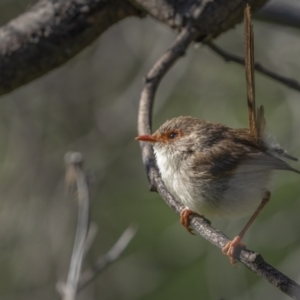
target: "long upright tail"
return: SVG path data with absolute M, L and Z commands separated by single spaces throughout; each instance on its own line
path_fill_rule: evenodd
M 247 93 L 248 114 L 249 122 L 249 128 L 250 132 L 258 143 L 262 142 L 263 135 L 265 128 L 266 124 L 264 116 L 264 110 L 263 106 L 259 106 L 256 111 L 255 94 L 255 88 L 254 65 L 254 49 L 253 32 L 253 28 L 251 22 L 251 14 L 250 7 L 247 3 L 244 13 L 245 31 L 245 69 L 246 73 Z

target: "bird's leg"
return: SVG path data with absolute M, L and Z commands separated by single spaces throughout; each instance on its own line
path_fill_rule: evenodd
M 189 233 L 194 234 L 192 231 L 192 230 L 189 225 L 189 219 L 190 215 L 193 215 L 198 216 L 205 220 L 206 222 L 210 224 L 210 221 L 206 219 L 205 219 L 203 215 L 200 215 L 191 210 L 187 208 L 185 208 L 181 211 L 180 216 L 180 223 L 187 229 Z
M 270 199 L 271 193 L 268 191 L 266 191 L 265 195 L 262 200 L 260 204 L 256 210 L 242 230 L 234 239 L 230 241 L 223 247 L 222 252 L 229 257 L 230 262 L 234 265 L 236 261 L 234 257 L 235 256 L 236 248 L 239 247 L 245 248 L 246 247 L 241 241 L 246 232 L 249 228 L 258 215 Z

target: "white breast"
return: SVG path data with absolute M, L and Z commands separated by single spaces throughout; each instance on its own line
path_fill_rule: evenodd
M 162 179 L 166 186 L 173 196 L 185 206 L 194 211 L 198 212 L 200 214 L 204 214 L 201 210 L 207 201 L 206 197 L 203 197 L 201 194 L 202 187 L 201 186 L 201 182 L 197 183 L 197 187 L 192 186 L 190 181 L 186 173 L 182 172 L 181 161 L 173 157 L 171 157 L 162 149 L 157 150 L 154 148 L 156 158 L 158 167 L 160 171 Z
M 163 180 L 167 188 L 175 198 L 185 206 L 201 215 L 209 216 L 228 217 L 239 217 L 253 213 L 261 201 L 270 176 L 270 172 L 239 173 L 230 177 L 226 177 L 211 181 L 201 180 L 199 175 L 199 181 L 193 184 L 186 173 L 182 172 L 181 161 L 164 152 L 164 149 L 154 149 L 158 166 Z M 227 189 L 222 189 L 225 185 Z

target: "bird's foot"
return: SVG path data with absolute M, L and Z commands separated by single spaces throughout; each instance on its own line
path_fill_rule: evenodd
M 205 218 L 203 217 L 205 216 L 200 215 L 193 211 L 187 208 L 186 208 L 182 210 L 180 216 L 180 223 L 187 229 L 189 233 L 194 234 L 192 231 L 192 230 L 189 225 L 190 221 L 189 220 L 190 215 L 193 215 L 198 216 L 205 220 L 208 224 L 211 224 L 211 222 Z
M 235 265 L 236 261 L 235 256 L 237 248 L 246 248 L 245 243 L 244 245 L 241 241 L 242 238 L 240 236 L 236 236 L 233 240 L 229 241 L 223 248 L 222 250 L 223 254 L 227 255 L 228 256 L 230 261 L 232 265 Z

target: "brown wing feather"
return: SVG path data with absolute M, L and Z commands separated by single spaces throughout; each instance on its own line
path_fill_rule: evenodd
M 239 173 L 258 172 L 277 170 L 287 170 L 299 173 L 299 171 L 289 166 L 287 163 L 268 152 L 266 146 L 257 144 L 254 140 L 252 136 L 249 135 L 249 131 L 244 129 L 234 130 L 229 129 L 225 135 L 218 142 L 213 144 L 203 152 L 200 152 L 192 157 L 192 161 L 190 161 L 191 168 L 195 168 L 194 172 L 198 172 L 210 174 L 217 178 L 231 175 Z

